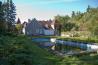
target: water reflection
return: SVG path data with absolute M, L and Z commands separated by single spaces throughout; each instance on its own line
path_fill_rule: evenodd
M 58 40 L 55 38 L 50 38 L 52 39 L 48 38 L 35 38 L 31 40 L 38 42 L 40 47 L 45 48 L 46 48 L 60 52 L 64 54 L 76 54 L 81 52 L 82 51 L 86 51 L 84 50 L 89 51 L 98 50 L 98 46 L 96 45 L 94 45 L 87 43 L 76 42 L 68 41 Z

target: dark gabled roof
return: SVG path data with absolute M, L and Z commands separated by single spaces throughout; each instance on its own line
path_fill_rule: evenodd
M 39 21 L 40 24 L 46 29 L 54 29 L 50 26 L 53 24 L 53 21 L 51 20 L 46 21 L 42 20 L 44 21 Z

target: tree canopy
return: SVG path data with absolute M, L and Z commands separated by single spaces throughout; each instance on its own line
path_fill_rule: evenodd
M 13 26 L 15 23 L 16 15 L 16 11 L 14 3 L 13 4 L 12 0 L 7 0 L 7 2 L 2 3 L 0 0 L 0 25 L 1 23 L 0 28 L 3 28 L 0 30 L 5 31 L 3 30 L 10 31 L 11 32 L 13 28 Z
M 84 12 L 76 11 L 78 12 L 72 11 L 72 16 L 71 17 L 67 15 L 68 16 L 61 16 L 59 15 L 55 16 L 55 19 L 59 21 L 60 24 L 62 24 L 62 27 L 63 31 L 69 31 L 73 30 L 74 27 L 74 30 L 83 31 L 88 31 L 92 33 L 96 32 L 96 30 L 95 30 L 98 25 L 98 7 L 94 8 L 88 5 L 87 10 L 86 8 L 86 12 Z

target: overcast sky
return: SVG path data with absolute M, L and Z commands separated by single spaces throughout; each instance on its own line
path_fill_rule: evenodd
M 18 16 L 21 20 L 22 21 L 27 21 L 28 19 L 37 18 L 39 20 L 44 20 L 53 19 L 53 17 L 59 14 L 60 15 L 71 15 L 71 12 L 74 11 L 79 11 L 84 12 L 89 4 L 90 6 L 94 7 L 97 7 L 98 5 L 98 0 L 13 0 L 13 1 L 15 4 L 17 11 L 17 18 Z

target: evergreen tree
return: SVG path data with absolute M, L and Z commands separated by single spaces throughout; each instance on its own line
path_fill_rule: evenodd
M 72 17 L 76 16 L 75 15 L 75 12 L 73 10 L 72 12 Z
M 16 16 L 15 18 L 16 14 L 16 11 L 14 3 L 13 4 L 12 0 L 6 0 L 8 1 L 4 3 L 4 9 L 5 19 L 7 23 L 8 27 L 8 31 L 11 31 L 12 27 L 13 29 L 13 24 L 15 24 L 15 22 Z
M 21 24 L 20 18 L 19 17 L 16 23 L 17 24 Z
M 90 10 L 90 6 L 88 4 L 87 12 L 91 11 Z
M 10 0 L 10 11 L 9 9 L 10 13 L 10 22 L 13 24 L 15 24 L 15 22 L 16 16 L 15 18 L 16 14 L 16 9 L 14 8 L 16 8 L 13 2 L 11 1 L 13 0 Z
M 0 3 L 0 21 L 3 20 L 4 20 L 4 14 L 2 4 L 1 0 Z
M 0 0 L 0 33 L 5 31 L 5 24 L 4 15 L 3 4 Z

